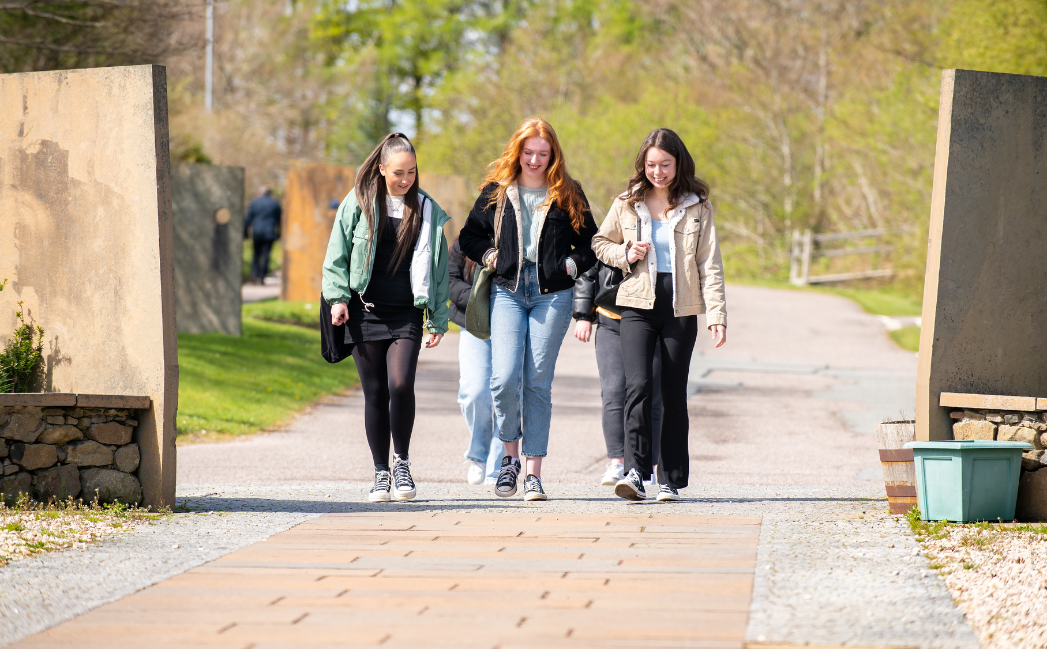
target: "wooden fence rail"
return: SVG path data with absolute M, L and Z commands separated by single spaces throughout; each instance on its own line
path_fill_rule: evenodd
M 815 244 L 860 239 L 881 239 L 888 233 L 884 230 L 876 229 L 842 233 L 814 234 L 808 229 L 801 233 L 798 229 L 793 231 L 790 261 L 790 284 L 799 285 L 839 282 L 865 278 L 886 277 L 894 274 L 892 269 L 880 269 L 813 276 L 809 275 L 811 258 L 824 257 L 829 258 L 865 254 L 889 253 L 893 248 L 889 245 L 874 245 L 856 248 L 841 248 L 822 250 L 815 250 Z

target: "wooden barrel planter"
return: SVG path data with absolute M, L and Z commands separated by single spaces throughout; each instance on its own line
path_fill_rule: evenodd
M 896 514 L 904 514 L 917 505 L 917 494 L 914 455 L 912 450 L 903 448 L 906 443 L 915 441 L 915 420 L 884 422 L 877 426 L 877 437 L 881 462 L 890 511 Z

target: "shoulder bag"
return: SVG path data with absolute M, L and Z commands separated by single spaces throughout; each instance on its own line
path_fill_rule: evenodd
M 466 331 L 477 338 L 483 340 L 489 340 L 491 336 L 490 307 L 491 279 L 495 271 L 483 264 L 475 276 L 466 310 Z M 500 242 L 500 233 L 506 199 L 504 195 L 497 204 L 494 227 L 494 249 L 496 253 Z
M 321 295 L 320 314 L 321 354 L 328 363 L 338 363 L 351 355 L 353 345 L 345 344 L 345 324 L 333 326 L 332 308 L 325 298 Z

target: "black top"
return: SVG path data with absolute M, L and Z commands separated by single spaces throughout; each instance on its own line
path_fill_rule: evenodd
M 467 264 L 468 259 L 462 253 L 459 242 L 456 240 L 450 249 L 448 266 L 449 276 L 450 299 L 449 314 L 450 320 L 465 329 L 466 309 L 471 296 L 471 292 L 476 270 L 480 266 L 474 265 L 473 273 L 466 272 L 468 266 L 473 264 Z
M 568 212 L 555 203 L 549 207 L 540 236 L 537 253 L 537 268 L 540 291 L 544 294 L 570 289 L 575 281 L 567 271 L 566 258 L 573 258 L 578 274 L 584 273 L 597 262 L 591 247 L 591 239 L 599 230 L 586 203 L 583 225 L 579 232 L 574 232 Z M 460 234 L 460 249 L 476 263 L 483 263 L 483 257 L 493 246 L 499 250 L 493 281 L 511 291 L 515 291 L 520 269 L 516 210 L 510 201 L 506 201 L 498 246 L 493 245 L 494 223 L 497 204 L 487 204 L 499 185 L 490 182 L 482 191 L 474 205 Z
M 407 253 L 396 271 L 390 272 L 389 267 L 395 250 L 397 231 L 402 219 L 387 218 L 385 227 L 376 248 L 371 278 L 362 298 L 358 295 L 348 302 L 349 318 L 346 324 L 345 342 L 351 344 L 367 341 L 401 338 L 422 339 L 422 322 L 423 310 L 414 306 L 410 272 L 412 259 L 411 250 Z
M 249 227 L 252 229 L 252 236 L 254 240 L 263 241 L 276 241 L 279 237 L 279 230 L 281 222 L 282 211 L 279 203 L 269 195 L 264 195 L 251 200 L 246 213 L 244 223 L 244 235 L 246 239 Z

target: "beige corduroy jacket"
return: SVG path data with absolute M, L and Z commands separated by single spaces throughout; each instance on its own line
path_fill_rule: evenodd
M 674 314 L 679 317 L 706 313 L 707 326 L 727 325 L 723 268 L 712 208 L 708 200 L 703 201 L 691 193 L 669 215 L 674 230 L 672 260 Z M 643 201 L 628 203 L 620 197 L 615 200 L 591 245 L 598 259 L 610 266 L 619 268 L 625 273 L 617 295 L 618 306 L 645 309 L 653 308 L 655 297 L 654 288 L 657 271 L 656 256 L 652 250 L 643 260 L 631 265 L 627 261 L 627 247 L 638 241 L 652 241 L 651 215 Z

